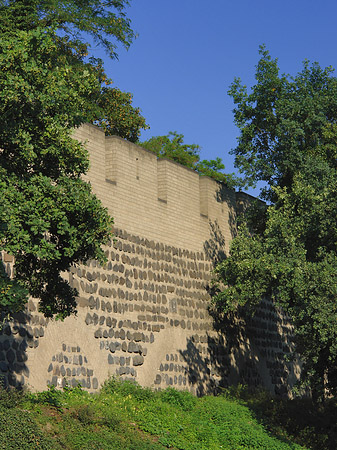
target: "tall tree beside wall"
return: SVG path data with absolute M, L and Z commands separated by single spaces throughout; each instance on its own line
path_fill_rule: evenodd
M 267 184 L 262 194 L 270 206 L 255 205 L 249 211 L 237 237 L 232 244 L 230 257 L 217 266 L 218 282 L 227 286 L 215 299 L 215 306 L 221 311 L 235 310 L 240 307 L 254 307 L 265 297 L 270 297 L 290 314 L 295 327 L 295 338 L 298 351 L 304 364 L 302 383 L 310 386 L 315 400 L 323 400 L 326 395 L 337 394 L 337 227 L 335 218 L 337 191 L 337 81 L 331 68 L 322 69 L 317 63 L 310 65 L 306 60 L 302 71 L 294 77 L 280 75 L 277 60 L 272 59 L 266 49 L 260 48 L 261 57 L 256 70 L 256 83 L 249 94 L 239 79 L 235 80 L 229 91 L 236 105 L 234 112 L 236 123 L 240 130 L 239 145 L 234 151 L 237 166 L 245 174 L 247 185 L 253 185 L 260 179 Z
M 122 0 L 102 2 L 94 0 L 83 2 L 78 0 L 14 1 L 0 1 L 0 190 L 0 241 L 1 249 L 15 256 L 15 276 L 11 281 L 4 272 L 0 272 L 0 306 L 2 313 L 22 309 L 28 294 L 40 299 L 40 310 L 47 316 L 65 317 L 76 310 L 76 291 L 61 276 L 61 272 L 67 270 L 72 264 L 94 258 L 104 262 L 104 254 L 100 246 L 110 238 L 112 221 L 106 210 L 91 191 L 90 185 L 83 181 L 81 177 L 88 169 L 88 155 L 83 146 L 72 138 L 72 130 L 83 123 L 93 121 L 99 113 L 98 100 L 104 75 L 99 61 L 84 62 L 90 47 L 82 36 L 89 34 L 97 43 L 101 44 L 112 57 L 116 56 L 116 42 L 128 47 L 135 36 L 124 13 L 128 2 Z

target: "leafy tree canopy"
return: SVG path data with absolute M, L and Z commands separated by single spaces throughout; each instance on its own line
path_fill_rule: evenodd
M 0 277 L 0 305 L 2 312 L 22 308 L 29 294 L 40 299 L 40 310 L 47 316 L 57 315 L 63 318 L 76 310 L 76 292 L 60 274 L 74 264 L 94 258 L 104 262 L 104 254 L 100 246 L 110 238 L 112 221 L 106 210 L 92 193 L 90 186 L 80 178 L 88 169 L 88 155 L 83 146 L 72 138 L 73 129 L 83 123 L 93 121 L 99 113 L 98 99 L 104 74 L 100 64 L 85 63 L 85 48 L 66 36 L 60 37 L 55 30 L 65 24 L 69 5 L 86 8 L 97 6 L 100 2 L 70 2 L 58 2 L 53 10 L 54 2 L 1 2 L 0 22 L 7 26 L 1 27 L 0 57 L 0 194 L 2 201 L 0 207 L 0 248 L 15 256 L 15 277 L 11 279 L 1 270 Z M 125 2 L 108 2 L 121 7 Z M 89 27 L 90 17 L 84 15 L 81 20 L 87 20 Z M 94 22 L 96 13 L 92 10 Z M 20 25 L 16 28 L 18 17 Z M 100 33 L 105 29 L 97 28 Z
M 80 0 L 0 0 L 0 28 L 2 35 L 9 39 L 19 31 L 28 31 L 36 29 L 46 29 L 55 31 L 54 38 L 63 53 L 71 52 L 77 54 L 82 63 L 84 58 L 90 53 L 90 40 L 103 47 L 111 58 L 117 58 L 117 45 L 120 44 L 128 48 L 136 36 L 130 26 L 130 20 L 126 17 L 125 10 L 130 3 L 126 0 L 110 0 L 106 1 L 90 0 L 84 2 Z M 132 98 L 131 94 L 122 92 L 117 88 L 108 87 L 113 83 L 104 74 L 102 61 L 91 56 L 89 60 L 93 68 L 97 69 L 97 75 L 100 81 L 106 85 L 96 94 L 96 98 L 90 97 L 96 107 L 96 112 L 90 120 L 104 129 L 107 134 L 116 134 L 133 142 L 137 142 L 141 129 L 149 128 L 140 113 L 140 109 L 131 105 Z
M 257 82 L 249 95 L 237 80 L 230 90 L 237 105 L 235 119 L 241 131 L 238 147 L 235 151 L 238 165 L 245 174 L 248 184 L 262 179 L 268 184 L 264 194 L 271 202 L 270 206 L 254 205 L 248 212 L 237 237 L 232 243 L 230 256 L 217 267 L 218 280 L 227 286 L 215 299 L 218 308 L 223 311 L 235 310 L 241 306 L 255 306 L 265 297 L 271 298 L 289 314 L 294 324 L 297 349 L 304 363 L 302 381 L 309 382 L 315 399 L 323 399 L 327 393 L 337 394 L 337 300 L 337 229 L 335 217 L 337 192 L 336 153 L 337 98 L 336 94 L 337 80 L 332 75 L 332 68 L 321 69 L 317 63 L 310 66 L 306 61 L 302 72 L 292 78 L 280 76 L 276 60 L 272 60 L 263 47 L 256 74 Z
M 265 199 L 273 196 L 272 186 L 291 187 L 294 176 L 306 162 L 309 155 L 326 162 L 336 168 L 337 146 L 337 80 L 332 74 L 334 70 L 330 67 L 323 69 L 316 63 L 310 65 L 309 61 L 304 61 L 303 70 L 294 77 L 279 74 L 277 59 L 272 59 L 264 47 L 260 47 L 261 57 L 256 69 L 256 83 L 249 94 L 240 79 L 235 79 L 229 91 L 235 103 L 234 116 L 235 122 L 240 130 L 238 145 L 233 151 L 236 158 L 236 166 L 244 173 L 247 185 L 254 186 L 257 181 L 264 181 L 268 186 L 265 191 Z
M 117 56 L 116 50 L 118 42 L 128 48 L 136 36 L 130 26 L 130 20 L 126 17 L 125 9 L 130 3 L 126 0 L 50 0 L 0 0 L 0 29 L 2 33 L 18 30 L 26 31 L 40 28 L 57 30 L 64 40 L 70 41 L 73 49 L 84 51 L 89 47 L 88 40 L 89 35 L 99 45 L 103 47 L 112 58 Z
M 155 136 L 146 141 L 140 143 L 141 146 L 155 153 L 160 158 L 167 158 L 193 169 L 199 160 L 199 155 L 200 147 L 195 144 L 184 144 L 184 135 L 173 132 L 169 132 L 169 134 L 164 136 Z
M 147 129 L 149 128 L 144 117 L 140 113 L 140 109 L 132 106 L 132 94 L 127 92 L 123 92 L 116 88 L 110 88 L 105 86 L 102 89 L 98 98 L 97 103 L 100 109 L 95 118 L 94 123 L 103 129 L 107 135 L 116 135 L 135 143 L 139 140 L 141 129 Z
M 229 187 L 240 186 L 240 179 L 233 174 L 226 174 L 223 172 L 225 168 L 220 157 L 213 160 L 200 160 L 199 151 L 200 153 L 200 146 L 193 144 L 184 144 L 184 135 L 173 132 L 169 132 L 168 135 L 153 137 L 146 141 L 140 143 L 141 146 L 155 153 L 160 158 L 167 158 L 194 170 L 201 175 L 205 175 L 224 183 Z

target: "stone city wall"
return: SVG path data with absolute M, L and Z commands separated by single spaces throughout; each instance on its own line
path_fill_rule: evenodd
M 46 319 L 37 311 L 37 300 L 30 299 L 26 312 L 16 315 L 13 321 L 4 327 L 0 336 L 0 375 L 6 385 L 24 384 L 34 390 L 41 390 L 51 383 L 61 387 L 66 383 L 74 386 L 78 383 L 90 391 L 96 391 L 109 376 L 115 375 L 135 380 L 146 387 L 161 388 L 171 386 L 192 391 L 199 395 L 216 391 L 218 387 L 240 382 L 255 385 L 261 385 L 278 394 L 287 394 L 286 386 L 294 383 L 300 374 L 298 364 L 287 362 L 285 356 L 293 353 L 292 328 L 288 319 L 268 301 L 262 302 L 257 314 L 249 320 L 218 322 L 208 313 L 211 272 L 215 262 L 225 256 L 235 232 L 236 213 L 250 198 L 244 194 L 238 194 L 207 177 L 201 177 L 193 171 L 168 160 L 158 160 L 153 153 L 117 137 L 107 137 L 97 127 L 86 125 L 76 131 L 76 138 L 84 142 L 90 154 L 90 170 L 86 178 L 115 221 L 115 237 L 106 248 L 107 264 L 103 267 L 95 261 L 88 261 L 86 265 L 73 267 L 65 276 L 79 292 L 77 316 L 67 318 L 63 323 Z M 3 254 L 3 261 L 8 271 L 12 271 L 12 257 Z

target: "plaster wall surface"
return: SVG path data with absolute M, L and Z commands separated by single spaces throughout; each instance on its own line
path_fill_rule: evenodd
M 230 241 L 236 233 L 235 224 L 236 214 L 250 198 L 244 194 L 238 194 L 207 177 L 201 177 L 192 171 L 169 160 L 158 160 L 153 153 L 117 137 L 106 137 L 102 131 L 89 124 L 75 131 L 75 137 L 84 143 L 90 154 L 90 169 L 86 177 L 96 194 L 115 219 L 115 237 L 106 248 L 108 262 L 103 268 L 95 261 L 89 261 L 84 265 L 73 267 L 65 276 L 79 292 L 77 316 L 68 318 L 63 322 L 47 320 L 37 311 L 37 300 L 30 299 L 26 312 L 18 315 L 2 331 L 0 337 L 0 374 L 8 385 L 25 384 L 36 390 L 41 390 L 51 383 L 60 387 L 66 383 L 74 386 L 78 383 L 90 391 L 95 391 L 111 374 L 132 379 L 145 386 L 160 388 L 171 386 L 181 389 L 188 389 L 199 395 L 216 391 L 219 387 L 239 382 L 264 386 L 275 392 L 286 396 L 288 387 L 298 378 L 299 368 L 297 364 L 286 362 L 285 356 L 293 352 L 292 329 L 288 319 L 268 301 L 262 302 L 257 315 L 247 320 L 215 321 L 208 311 L 210 298 L 208 293 L 213 265 L 228 253 Z M 3 255 L 3 262 L 10 271 L 12 262 L 8 255 Z

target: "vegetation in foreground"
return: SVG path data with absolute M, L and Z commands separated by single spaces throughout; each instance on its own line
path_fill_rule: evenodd
M 298 450 L 302 449 L 327 450 L 336 449 L 336 403 L 328 405 L 325 411 L 313 410 L 307 400 L 289 401 L 273 399 L 265 393 L 249 394 L 245 388 L 227 391 L 217 397 L 209 396 L 197 398 L 187 392 L 180 392 L 171 388 L 158 392 L 142 388 L 131 382 L 111 379 L 104 385 L 99 394 L 91 395 L 79 388 L 58 391 L 52 387 L 46 391 L 36 394 L 0 391 L 0 449 L 36 449 L 139 450 L 158 450 L 168 448 L 176 450 L 215 450 L 219 449 L 248 450 Z

